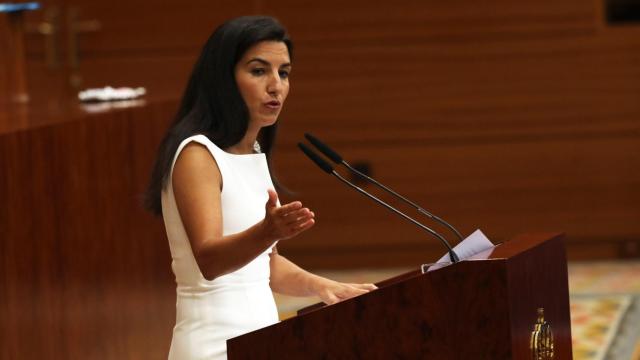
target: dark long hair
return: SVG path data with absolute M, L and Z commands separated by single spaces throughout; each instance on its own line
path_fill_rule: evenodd
M 203 134 L 219 147 L 224 149 L 236 144 L 241 140 L 247 131 L 249 120 L 249 111 L 237 87 L 234 70 L 237 63 L 247 50 L 256 43 L 263 41 L 279 41 L 286 45 L 291 59 L 293 46 L 284 27 L 275 18 L 264 16 L 246 16 L 230 20 L 218 27 L 208 39 L 194 67 L 173 122 L 160 145 L 148 188 L 145 195 L 145 207 L 156 215 L 162 215 L 161 192 L 167 184 L 174 155 L 179 145 L 184 139 L 197 134 Z M 270 164 L 273 145 L 277 130 L 277 121 L 274 125 L 262 128 L 258 136 L 258 141 Z

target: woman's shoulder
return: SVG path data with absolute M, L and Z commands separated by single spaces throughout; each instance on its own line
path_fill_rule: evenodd
M 172 170 L 172 178 L 183 178 L 188 179 L 187 183 L 196 179 L 207 179 L 211 176 L 204 176 L 204 175 L 221 174 L 220 163 L 220 159 L 211 148 L 216 146 L 206 136 L 200 135 L 195 135 L 183 140 L 178 149 L 174 162 L 174 166 Z M 218 182 L 222 175 L 218 175 L 216 178 Z
M 216 144 L 209 139 L 206 135 L 202 134 L 195 134 L 184 139 L 181 143 L 179 147 L 178 146 L 179 149 L 187 145 L 192 142 L 195 142 L 203 145 L 208 148 L 213 149 L 217 151 L 223 151 Z
M 182 152 L 185 147 L 192 145 L 195 143 L 199 144 L 205 147 L 213 157 L 217 159 L 221 157 L 225 157 L 226 152 L 218 146 L 205 135 L 201 134 L 197 134 L 188 137 L 183 140 L 178 147 L 176 153 L 176 157 Z
M 194 161 L 198 162 L 202 161 L 209 162 L 212 157 L 218 168 L 224 165 L 220 163 L 227 160 L 223 160 L 225 152 L 222 150 L 206 136 L 202 134 L 196 134 L 186 138 L 181 142 L 176 151 L 174 160 L 174 164 L 181 159 L 189 158 L 189 162 Z

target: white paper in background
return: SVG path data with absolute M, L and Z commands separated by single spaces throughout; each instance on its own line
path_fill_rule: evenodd
M 102 88 L 94 88 L 83 90 L 78 93 L 78 99 L 83 102 L 94 102 L 109 101 L 128 100 L 135 99 L 146 94 L 146 89 L 143 87 L 133 88 L 125 87 L 115 88 L 109 86 Z
M 479 253 L 494 247 L 494 244 L 478 229 L 453 248 L 454 251 L 458 256 L 461 261 Z M 440 258 L 436 263 L 450 263 L 449 253 L 448 252 Z

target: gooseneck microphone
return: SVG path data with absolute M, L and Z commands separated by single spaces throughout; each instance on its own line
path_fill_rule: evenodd
M 305 133 L 304 135 L 306 139 L 328 158 L 332 160 L 336 164 L 345 166 L 349 171 L 374 184 L 388 193 L 403 201 L 413 207 L 419 212 L 431 219 L 450 229 L 462 242 L 463 237 L 458 230 L 453 227 L 450 223 L 422 208 L 422 207 L 401 195 L 374 179 L 354 168 L 348 163 L 335 151 L 321 141 L 309 133 Z
M 445 238 L 433 230 L 405 214 L 354 184 L 344 178 L 334 170 L 332 166 L 321 158 L 321 157 L 308 147 L 302 143 L 298 143 L 298 147 L 319 167 L 325 172 L 334 176 L 347 185 L 379 204 L 429 233 L 440 240 L 447 249 L 451 260 L 454 263 L 459 262 L 459 258 Z

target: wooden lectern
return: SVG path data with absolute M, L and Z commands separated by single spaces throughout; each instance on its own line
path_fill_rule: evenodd
M 300 312 L 297 316 L 227 341 L 228 359 L 519 359 L 571 359 L 572 355 L 566 254 L 561 235 L 521 235 L 464 261 L 424 273 L 418 270 L 380 283 L 376 291 L 330 306 L 314 306 Z M 552 339 L 546 334 L 546 348 L 537 350 L 541 354 L 534 358 L 532 352 L 532 332 L 542 317 L 551 330 Z M 553 357 L 549 357 L 551 349 L 553 343 Z M 539 318 L 539 309 L 545 309 Z

